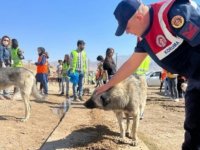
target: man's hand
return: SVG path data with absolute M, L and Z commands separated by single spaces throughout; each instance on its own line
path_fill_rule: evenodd
M 133 53 L 133 54 L 120 68 L 116 73 L 111 79 L 108 83 L 101 87 L 97 88 L 95 93 L 97 94 L 95 95 L 98 95 L 109 89 L 122 81 L 128 77 L 135 71 L 145 58 L 147 55 L 147 53 Z
M 108 90 L 111 88 L 108 84 L 106 84 L 102 86 L 95 89 L 95 95 L 99 95 Z

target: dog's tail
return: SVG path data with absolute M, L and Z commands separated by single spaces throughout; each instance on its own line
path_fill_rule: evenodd
M 32 89 L 32 95 L 39 100 L 42 100 L 40 101 L 45 100 L 45 96 L 44 96 L 41 94 L 40 94 L 38 90 L 35 82 L 34 83 Z

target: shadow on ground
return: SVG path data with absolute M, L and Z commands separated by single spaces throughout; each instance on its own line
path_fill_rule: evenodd
M 6 120 L 10 121 L 11 120 L 17 121 L 16 120 L 24 119 L 22 118 L 21 118 L 13 116 L 5 115 L 1 115 L 0 117 L 0 121 Z
M 0 120 L 7 120 L 7 117 L 1 116 L 0 115 Z
M 57 105 L 61 103 L 52 102 L 47 100 L 45 100 L 41 101 L 36 99 L 34 100 L 29 100 L 32 102 L 38 103 L 51 104 L 57 104 Z
M 104 135 L 113 136 L 119 136 L 119 133 L 114 132 L 110 130 L 107 126 L 101 125 L 97 125 L 93 127 L 87 127 L 81 126 L 81 129 L 74 130 L 72 133 L 63 139 L 57 140 L 59 141 L 46 142 L 44 146 L 39 149 L 44 150 L 49 150 L 64 149 L 68 149 L 72 148 L 76 149 L 77 148 L 86 147 L 90 144 L 98 143 L 101 142 L 106 139 L 113 140 L 113 142 L 117 142 L 115 140 L 110 138 Z M 105 148 L 101 147 L 101 149 L 107 149 L 105 146 Z

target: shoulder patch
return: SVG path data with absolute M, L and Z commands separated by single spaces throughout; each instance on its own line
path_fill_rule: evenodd
M 182 27 L 183 26 L 185 21 L 183 17 L 181 15 L 177 15 L 173 17 L 171 21 L 171 25 L 175 28 L 177 29 Z
M 197 25 L 192 22 L 187 22 L 181 30 L 180 33 L 182 36 L 191 41 L 192 40 L 193 40 L 200 31 L 200 29 Z
M 156 39 L 156 43 L 158 46 L 163 48 L 164 47 L 167 45 L 167 41 L 165 37 L 163 37 L 165 36 L 160 34 L 158 35 L 157 35 Z

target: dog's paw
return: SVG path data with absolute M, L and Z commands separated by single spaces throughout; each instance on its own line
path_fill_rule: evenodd
M 131 146 L 137 146 L 138 144 L 138 142 L 136 141 L 132 141 L 131 144 Z
M 132 139 L 131 133 L 130 132 L 126 132 L 126 137 Z
M 115 143 L 120 144 L 128 144 L 130 142 L 124 138 L 120 138 L 120 137 L 116 139 L 115 138 Z

